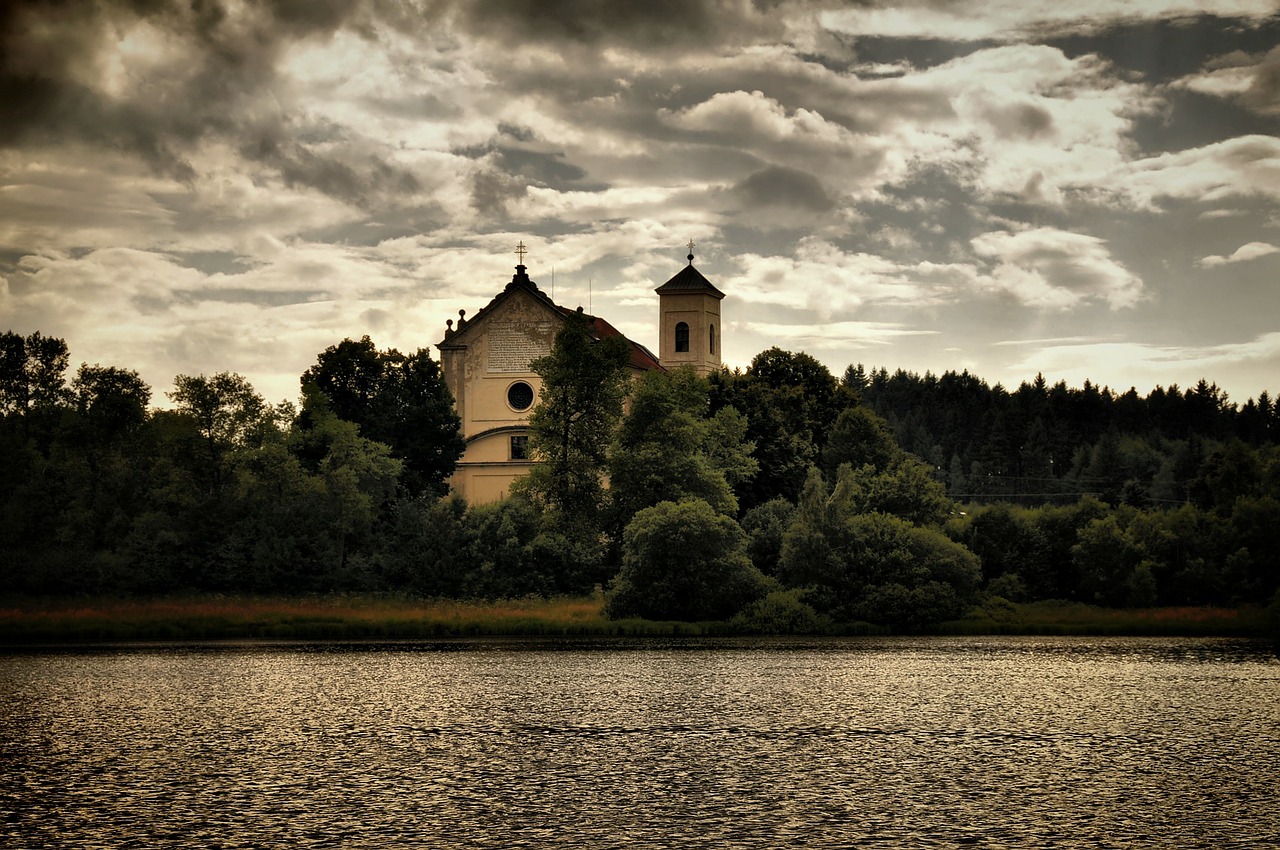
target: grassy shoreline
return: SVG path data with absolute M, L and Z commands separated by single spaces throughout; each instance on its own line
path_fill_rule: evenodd
M 241 596 L 187 596 L 150 599 L 40 599 L 12 598 L 0 600 L 0 644 L 18 645 L 152 641 L 205 641 L 259 639 L 327 640 L 396 639 L 496 636 L 582 637 L 717 636 L 747 633 L 728 623 L 686 623 L 607 619 L 600 597 L 482 601 L 422 600 L 360 596 L 298 598 Z M 940 635 L 1107 635 L 1265 637 L 1271 633 L 1266 611 L 1261 607 L 1208 608 L 1107 609 L 1075 603 L 1047 602 L 1016 605 L 998 599 L 960 619 L 939 624 L 927 632 Z M 835 634 L 888 634 L 885 630 L 865 624 L 852 624 L 835 630 Z

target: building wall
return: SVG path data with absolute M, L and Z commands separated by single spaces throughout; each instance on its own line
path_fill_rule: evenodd
M 495 501 L 509 494 L 511 482 L 528 471 L 530 463 L 511 458 L 511 436 L 522 433 L 533 404 L 521 411 L 509 404 L 509 391 L 518 381 L 530 386 L 535 403 L 542 381 L 528 366 L 532 360 L 548 354 L 563 318 L 526 292 L 517 289 L 483 315 L 457 331 L 440 346 L 443 374 L 456 403 L 467 448 L 450 483 L 454 491 L 473 504 Z

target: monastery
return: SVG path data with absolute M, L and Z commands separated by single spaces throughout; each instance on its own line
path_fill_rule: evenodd
M 472 504 L 491 503 L 506 496 L 513 481 L 533 465 L 528 455 L 528 417 L 538 397 L 542 380 L 530 368 L 531 362 L 550 353 L 555 334 L 574 310 L 557 305 L 527 276 L 522 242 L 516 251 L 521 261 L 507 286 L 470 319 L 462 309 L 456 325 L 449 319 L 443 340 L 438 343 L 443 376 L 454 397 L 467 447 L 450 482 L 453 491 Z M 722 324 L 719 305 L 724 295 L 693 266 L 692 242 L 687 266 L 655 290 L 658 295 L 659 354 L 630 339 L 630 366 L 634 373 L 692 365 L 702 376 L 720 369 Z M 604 319 L 584 314 L 593 337 L 601 339 L 623 335 Z

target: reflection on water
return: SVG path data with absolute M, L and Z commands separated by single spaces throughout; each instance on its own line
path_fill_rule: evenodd
M 1234 641 L 1167 639 L 942 638 L 938 639 L 729 642 L 538 643 L 503 641 L 440 644 L 187 646 L 0 655 L 0 845 L 8 847 L 294 847 L 838 847 L 842 846 L 1111 847 L 1276 847 L 1280 809 L 1280 666 L 1265 645 Z

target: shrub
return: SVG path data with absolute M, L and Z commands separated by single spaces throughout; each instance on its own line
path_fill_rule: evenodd
M 709 504 L 699 499 L 679 503 L 665 502 L 638 512 L 624 531 L 623 567 L 617 578 L 606 610 L 611 618 L 635 617 L 692 621 L 726 619 L 751 602 L 764 596 L 770 586 L 767 578 L 752 565 L 746 554 L 746 535 L 733 519 L 717 513 Z
M 743 631 L 759 634 L 781 635 L 786 634 L 811 634 L 827 632 L 832 628 L 829 619 L 820 615 L 809 605 L 801 600 L 802 591 L 793 589 L 775 591 L 747 605 L 733 620 L 734 626 Z

